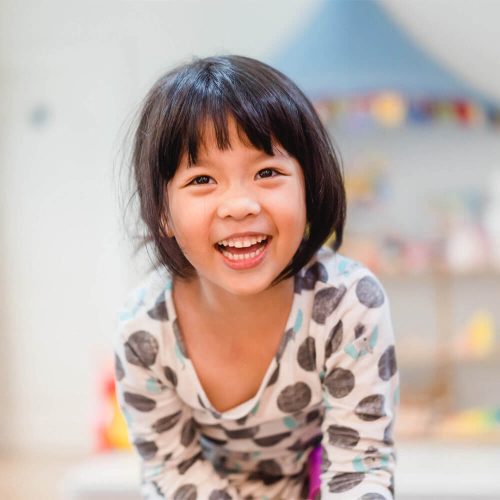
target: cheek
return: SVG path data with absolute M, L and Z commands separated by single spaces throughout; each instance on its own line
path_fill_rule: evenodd
M 183 197 L 176 196 L 171 199 L 170 208 L 170 215 L 175 236 L 179 245 L 188 259 L 194 253 L 199 254 L 205 247 L 199 243 L 204 242 L 209 240 L 209 232 L 210 225 L 208 219 L 208 209 L 204 203 L 197 200 L 183 198 Z

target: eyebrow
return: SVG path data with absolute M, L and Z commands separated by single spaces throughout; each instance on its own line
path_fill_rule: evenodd
M 252 154 L 256 162 L 262 159 L 273 158 L 288 158 L 288 155 L 284 153 L 279 149 L 277 147 L 273 147 L 274 156 L 270 156 L 263 151 L 258 150 Z M 187 168 L 190 168 L 198 166 L 202 163 L 208 166 L 212 163 L 208 158 L 199 154 L 197 162 L 191 165 L 187 165 Z

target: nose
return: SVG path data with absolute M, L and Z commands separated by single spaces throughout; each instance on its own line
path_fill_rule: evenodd
M 218 207 L 217 212 L 218 217 L 223 218 L 230 217 L 239 220 L 244 218 L 249 215 L 258 215 L 261 211 L 261 205 L 254 199 L 247 196 L 233 196 L 222 201 Z

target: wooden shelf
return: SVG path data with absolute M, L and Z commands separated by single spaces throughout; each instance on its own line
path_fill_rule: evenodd
M 500 269 L 493 267 L 488 267 L 480 269 L 467 271 L 457 271 L 444 267 L 439 267 L 437 266 L 426 270 L 417 272 L 412 272 L 408 270 L 396 270 L 392 271 L 381 269 L 376 274 L 382 279 L 433 279 L 437 278 L 460 279 L 481 278 L 496 279 L 500 280 Z
M 463 365 L 493 363 L 500 365 L 500 345 L 497 345 L 486 357 L 470 358 L 462 358 L 449 351 L 446 358 L 441 358 L 436 346 L 422 344 L 421 346 L 417 345 L 413 345 L 409 348 L 405 348 L 398 344 L 396 353 L 399 366 L 414 367 L 424 365 L 429 366 L 429 363 L 439 363 Z

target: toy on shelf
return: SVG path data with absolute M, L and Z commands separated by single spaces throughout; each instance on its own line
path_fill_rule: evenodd
M 475 359 L 483 359 L 491 355 L 495 348 L 495 333 L 494 320 L 492 314 L 486 310 L 477 310 L 473 315 L 469 322 L 455 338 L 453 346 L 455 357 L 460 360 Z
M 500 437 L 500 407 L 492 408 L 474 408 L 455 413 L 443 419 L 435 428 L 436 435 L 443 437 L 456 438 L 474 438 L 483 437 L 487 438 L 493 436 Z
M 97 451 L 101 452 L 116 449 L 126 450 L 131 449 L 131 445 L 129 441 L 126 423 L 123 415 L 120 410 L 115 391 L 115 383 L 112 369 L 108 368 L 103 369 L 99 382 L 100 386 L 98 417 L 95 424 Z

